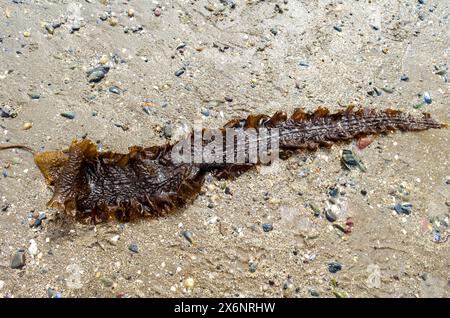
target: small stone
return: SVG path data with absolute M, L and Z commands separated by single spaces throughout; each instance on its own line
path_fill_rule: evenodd
M 51 23 L 47 23 L 45 26 L 45 30 L 46 29 L 48 33 L 53 35 L 54 33 L 54 29 L 55 29 Z
M 119 95 L 123 92 L 122 91 L 119 87 L 115 86 L 112 86 L 108 88 L 109 92 Z
M 312 297 L 320 297 L 320 296 L 319 292 L 314 289 L 309 289 L 309 292 Z
M 154 9 L 154 14 L 157 18 L 158 17 L 161 15 L 161 8 L 158 7 Z
M 100 20 L 105 21 L 109 18 L 109 14 L 106 12 L 104 12 L 99 15 Z
M 430 94 L 429 92 L 425 92 L 423 96 L 423 99 L 426 104 L 430 104 L 432 103 L 432 99 Z
M 26 37 L 30 37 L 31 35 L 32 34 L 28 31 L 24 31 L 26 32 L 23 32 L 23 36 Z
M 338 188 L 334 187 L 332 187 L 328 190 L 330 191 L 328 192 L 331 197 L 335 198 L 337 197 L 339 193 Z
M 249 271 L 252 273 L 256 272 L 257 268 L 257 264 L 253 262 L 250 262 L 249 265 Z
M 138 245 L 136 243 L 133 243 L 129 244 L 128 248 L 131 252 L 136 253 L 138 253 L 139 249 L 138 250 Z
M 25 266 L 25 254 L 22 250 L 18 250 L 13 256 L 11 262 L 11 268 L 14 269 L 19 269 Z
M 203 115 L 206 117 L 208 117 L 210 115 L 210 111 L 208 109 L 204 108 L 202 108 L 201 113 Z
M 27 122 L 24 122 L 23 126 L 23 130 L 27 130 L 31 128 L 32 128 L 33 124 L 33 122 L 29 121 L 25 121 Z
M 172 126 L 169 124 L 168 124 L 163 127 L 163 131 L 164 137 L 169 138 L 173 137 L 172 136 Z
M 28 92 L 28 96 L 33 100 L 37 100 L 40 99 L 40 94 L 36 92 Z
M 299 66 L 305 67 L 309 67 L 309 63 L 305 61 L 300 61 L 299 64 Z
M 105 77 L 105 76 L 109 71 L 110 68 L 107 66 L 99 66 L 87 71 L 88 82 L 98 82 Z
M 120 238 L 120 236 L 118 235 L 114 235 L 114 236 L 110 238 L 109 243 L 112 245 L 116 246 L 118 241 Z
M 0 107 L 0 117 L 5 118 L 14 118 L 18 115 L 14 108 L 8 105 L 7 105 Z
M 275 37 L 278 33 L 278 29 L 274 27 L 270 29 L 270 31 Z
M 99 63 L 103 65 L 109 62 L 109 60 L 108 56 L 104 54 L 105 55 L 102 55 L 99 61 Z
M 262 225 L 263 231 L 265 232 L 269 232 L 273 230 L 273 225 L 269 223 L 266 223 Z
M 337 219 L 338 218 L 336 213 L 333 208 L 334 207 L 336 207 L 333 205 L 332 208 L 330 208 L 325 210 L 325 215 L 328 221 L 333 222 L 335 222 Z
M 180 69 L 175 72 L 175 76 L 179 77 L 180 76 L 185 73 L 185 68 L 182 68 Z
M 62 298 L 62 294 L 56 291 L 56 290 L 52 288 L 48 288 L 47 290 L 47 294 L 49 298 Z
M 333 29 L 339 32 L 342 32 L 342 27 L 337 25 L 333 27 Z
M 111 17 L 109 20 L 109 24 L 112 26 L 116 26 L 118 23 L 118 19 L 115 17 Z
M 188 289 L 192 289 L 194 286 L 195 282 L 193 278 L 191 277 L 187 278 L 184 282 L 184 286 Z
M 386 85 L 385 84 L 382 88 L 383 91 L 390 94 L 394 92 L 394 88 L 390 86 Z
M 184 49 L 187 45 L 187 44 L 183 42 L 179 44 L 176 48 L 177 51 L 180 50 Z
M 408 215 L 411 214 L 412 207 L 413 207 L 411 203 L 398 203 L 394 205 L 393 210 L 398 214 L 404 214 Z
M 79 20 L 75 20 L 75 22 L 74 20 L 70 26 L 70 32 L 73 33 L 76 31 L 80 30 L 81 26 L 81 22 Z
M 75 112 L 71 111 L 67 112 L 64 112 L 60 114 L 63 117 L 68 119 L 72 119 L 71 120 L 75 118 L 76 115 Z
M 28 242 L 30 242 L 30 247 L 29 245 L 28 251 L 32 257 L 36 256 L 38 252 L 38 249 L 36 241 L 33 239 L 32 239 Z
M 405 81 L 405 82 L 409 81 L 409 77 L 407 75 L 403 74 L 402 75 L 400 78 L 401 81 Z
M 336 262 L 332 262 L 328 264 L 328 269 L 330 273 L 336 273 L 341 270 L 342 270 L 342 265 L 340 263 Z
M 2 280 L 0 280 L 0 290 L 2 290 L 5 284 L 6 283 Z
M 225 96 L 224 98 L 226 102 L 232 102 L 233 100 L 233 98 L 228 96 Z
M 127 15 L 130 17 L 134 17 L 135 15 L 135 10 L 131 8 L 130 7 L 127 11 Z
M 107 278 L 102 278 L 101 280 L 104 286 L 109 288 L 112 287 L 113 287 L 114 283 L 111 279 Z
M 192 244 L 193 244 L 193 233 L 190 231 L 186 230 L 182 232 L 183 237 L 189 242 Z

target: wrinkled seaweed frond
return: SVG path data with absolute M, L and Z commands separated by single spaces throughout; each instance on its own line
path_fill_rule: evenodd
M 249 164 L 211 164 L 175 163 L 171 157 L 172 145 L 153 146 L 148 148 L 130 147 L 127 155 L 110 152 L 98 152 L 95 144 L 89 140 L 73 141 L 68 150 L 35 153 L 34 157 L 48 184 L 54 188 L 54 194 L 48 206 L 59 208 L 83 223 L 98 223 L 114 219 L 128 221 L 141 217 L 152 217 L 163 216 L 191 202 L 199 194 L 206 172 L 213 172 L 217 178 L 235 178 L 255 165 Z M 315 149 L 320 146 L 328 147 L 334 143 L 347 141 L 364 135 L 377 134 L 393 130 L 412 131 L 446 127 L 434 120 L 427 114 L 419 118 L 391 109 L 380 111 L 369 109 L 354 110 L 350 107 L 343 111 L 332 113 L 321 107 L 311 114 L 298 109 L 289 119 L 285 113 L 279 112 L 270 117 L 266 115 L 252 115 L 245 119 L 235 119 L 226 124 L 223 128 L 243 129 L 265 127 L 279 129 L 280 140 L 280 154 L 282 158 L 288 157 L 297 149 Z

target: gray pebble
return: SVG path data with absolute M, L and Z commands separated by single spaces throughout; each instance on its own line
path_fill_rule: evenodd
M 328 221 L 333 222 L 337 220 L 337 216 L 331 209 L 327 209 L 325 212 L 325 215 Z
M 25 255 L 24 251 L 20 250 L 13 255 L 11 262 L 11 268 L 15 269 L 19 269 L 23 267 L 25 264 Z
M 76 31 L 78 31 L 81 27 L 81 22 L 79 20 L 75 20 L 70 26 L 70 32 L 73 33 Z
M 5 118 L 13 118 L 17 116 L 17 113 L 14 108 L 8 105 L 6 105 L 1 107 L 0 108 L 0 117 Z
M 119 95 L 123 92 L 122 91 L 119 87 L 115 86 L 111 86 L 110 88 L 109 86 L 109 92 Z
M 37 100 L 40 99 L 40 94 L 37 92 L 30 92 L 28 93 L 29 97 L 33 100 Z
M 190 231 L 186 230 L 182 232 L 183 237 L 189 242 L 192 244 L 193 244 L 193 233 Z
M 265 232 L 269 232 L 273 230 L 273 225 L 269 223 L 266 223 L 262 225 L 263 231 Z
M 183 68 L 180 69 L 175 72 L 175 76 L 179 77 L 180 76 L 185 73 L 185 69 Z
M 168 125 L 165 125 L 163 129 L 163 133 L 166 138 L 171 138 L 172 136 L 172 126 L 170 124 L 166 124 Z
M 63 117 L 69 119 L 74 119 L 76 115 L 75 112 L 71 111 L 67 112 L 64 112 L 60 114 Z
M 130 251 L 134 253 L 138 253 L 139 252 L 138 245 L 136 243 L 132 243 L 130 244 L 129 244 L 128 248 Z
M 204 108 L 201 110 L 201 114 L 207 117 L 210 115 L 210 111 L 208 109 Z
M 110 68 L 107 66 L 99 66 L 87 71 L 88 82 L 98 82 L 105 77 L 105 76 L 109 71 Z

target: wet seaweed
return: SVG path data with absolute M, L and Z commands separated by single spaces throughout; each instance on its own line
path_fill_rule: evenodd
M 110 151 L 98 151 L 96 145 L 91 141 L 86 139 L 80 141 L 74 140 L 67 150 L 39 152 L 34 153 L 34 160 L 54 192 L 48 205 L 62 210 L 82 223 L 95 224 L 112 220 L 129 221 L 144 217 L 161 217 L 178 210 L 194 200 L 200 191 L 207 173 L 211 173 L 218 178 L 235 178 L 259 164 L 259 162 L 242 164 L 230 163 L 192 163 L 176 162 L 171 158 L 173 147 L 178 143 L 147 147 L 130 146 L 128 154 L 115 153 Z M 312 113 L 297 109 L 290 118 L 284 112 L 277 112 L 273 116 L 261 115 L 251 115 L 244 119 L 233 119 L 220 130 L 225 134 L 225 129 L 245 130 L 251 128 L 278 128 L 280 156 L 284 160 L 299 150 L 314 150 L 320 147 L 329 147 L 335 143 L 349 141 L 353 139 L 397 130 L 404 131 L 418 131 L 434 128 L 442 128 L 447 126 L 439 123 L 426 114 L 419 118 L 391 109 L 380 111 L 365 108 L 357 110 L 351 107 L 331 114 L 326 108 L 319 108 Z

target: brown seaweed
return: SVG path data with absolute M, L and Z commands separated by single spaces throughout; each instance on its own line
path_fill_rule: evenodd
M 174 145 L 168 144 L 144 148 L 135 146 L 129 148 L 129 152 L 125 154 L 110 152 L 99 152 L 91 140 L 73 141 L 67 150 L 34 153 L 34 159 L 49 185 L 53 187 L 54 193 L 48 205 L 62 210 L 84 223 L 95 224 L 113 219 L 128 221 L 141 217 L 155 217 L 162 216 L 181 208 L 194 199 L 200 191 L 206 174 L 210 172 L 218 178 L 234 178 L 258 164 L 258 162 L 241 164 L 229 163 L 177 163 L 172 160 L 171 155 Z M 287 158 L 300 149 L 314 150 L 321 146 L 330 147 L 333 143 L 344 142 L 363 136 L 374 135 L 396 130 L 405 131 L 416 131 L 446 127 L 425 114 L 420 119 L 393 109 L 381 111 L 370 109 L 355 110 L 351 107 L 332 114 L 325 108 L 319 108 L 313 112 L 295 111 L 291 117 L 280 111 L 270 117 L 266 115 L 251 115 L 244 119 L 234 119 L 227 123 L 221 131 L 230 128 L 238 130 L 245 130 L 251 128 L 277 128 L 279 133 L 280 158 Z

